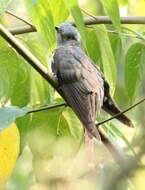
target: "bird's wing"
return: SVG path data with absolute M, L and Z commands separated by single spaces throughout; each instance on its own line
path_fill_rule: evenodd
M 84 88 L 85 88 L 84 91 L 89 92 L 98 92 L 98 88 L 103 87 L 103 80 L 99 72 L 95 68 L 92 63 L 92 62 L 81 49 L 80 47 L 74 46 L 66 46 L 68 47 L 62 46 L 55 51 L 54 57 L 52 65 L 52 70 L 58 77 L 60 81 L 59 82 L 63 84 L 63 85 L 69 83 L 67 84 L 78 81 L 83 80 L 82 85 L 79 87 Z
M 120 113 L 121 111 L 116 104 L 112 98 L 110 94 L 110 88 L 108 83 L 103 74 L 98 68 L 96 65 L 94 65 L 96 69 L 100 73 L 102 80 L 103 78 L 104 84 L 104 97 L 103 104 L 102 108 L 108 113 L 113 116 L 114 115 Z M 117 119 L 124 124 L 130 127 L 133 127 L 133 125 L 131 121 L 125 114 L 122 114 L 117 117 L 115 118 Z
M 55 72 L 58 78 L 59 84 L 60 84 L 68 104 L 70 105 L 84 125 L 85 126 L 95 121 L 98 112 L 99 112 L 102 105 L 104 95 L 103 82 L 102 78 L 98 75 L 97 71 L 93 65 L 92 64 L 90 60 L 85 54 L 79 47 L 74 47 L 70 46 L 72 47 L 64 47 L 57 49 L 54 56 L 54 60 L 53 64 L 52 71 Z

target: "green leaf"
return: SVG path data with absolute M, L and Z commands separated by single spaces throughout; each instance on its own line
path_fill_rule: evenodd
M 78 30 L 80 33 L 82 40 L 83 45 L 86 50 L 86 36 L 84 24 L 83 16 L 79 7 L 77 0 L 73 0 L 69 1 L 68 0 L 64 0 L 66 7 L 68 8 L 72 15 L 74 19 L 76 25 L 78 29 Z
M 48 63 L 49 55 L 47 50 L 44 46 L 44 45 L 41 41 L 40 36 L 36 33 L 32 33 L 30 34 L 25 37 L 25 42 L 23 38 L 22 44 L 23 43 L 24 43 L 34 56 L 43 64 L 47 67 L 48 67 Z
M 129 4 L 129 0 L 118 0 L 118 4 L 122 6 L 124 6 Z
M 96 28 L 96 35 L 99 43 L 101 54 L 102 63 L 103 65 L 103 69 L 105 77 L 109 83 L 110 85 L 110 89 L 112 94 L 114 93 L 116 81 L 116 68 L 115 61 L 112 50 L 110 43 L 105 27 L 102 25 L 97 27 Z
M 31 122 L 29 128 L 31 129 L 32 133 L 30 133 L 29 143 L 33 154 L 43 154 L 45 151 L 44 157 L 46 153 L 46 156 L 47 158 L 52 156 L 54 152 L 54 145 L 58 139 L 62 137 L 67 136 L 70 138 L 71 136 L 68 125 L 62 114 L 61 118 L 60 119 L 60 114 L 61 114 L 64 108 L 62 107 L 63 108 L 59 108 L 50 110 L 42 111 L 37 113 L 33 113 L 31 117 Z M 59 130 L 58 128 L 59 126 Z
M 16 79 L 19 71 L 18 70 L 18 60 L 16 52 L 10 47 L 6 46 L 2 46 L 4 47 L 0 48 L 0 96 L 1 102 L 6 103 L 11 96 L 14 91 L 14 86 L 16 83 Z
M 86 42 L 88 52 L 89 56 L 94 62 L 95 64 L 99 58 L 100 60 L 101 55 L 100 53 L 99 44 L 98 40 L 96 36 L 96 32 L 94 31 L 90 31 L 89 33 L 88 31 Z
M 78 140 L 81 140 L 83 135 L 83 130 L 82 125 L 80 121 L 74 113 L 71 108 L 67 108 L 62 112 L 64 113 L 62 113 L 67 122 L 68 123 L 71 134 Z
M 16 106 L 6 106 L 8 107 L 4 107 L 0 108 L 0 132 L 9 127 L 16 119 L 16 118 L 24 116 L 29 110 L 28 107 L 25 107 L 21 108 L 21 109 Z
M 54 50 L 56 46 L 56 41 L 55 30 L 53 18 L 49 1 L 47 0 L 39 0 L 35 1 L 29 0 L 25 0 L 27 9 L 28 9 L 31 18 L 34 23 L 34 24 L 37 29 L 37 30 L 41 37 L 43 42 L 49 50 L 50 55 L 53 47 Z
M 28 104 L 32 106 L 33 104 L 36 107 L 37 104 L 45 105 L 49 103 L 49 97 L 50 99 L 49 92 L 49 84 L 32 68 L 28 64 L 23 58 L 19 56 L 18 59 L 19 62 L 18 67 L 19 72 L 16 79 L 16 82 L 13 88 L 13 93 L 11 97 L 11 103 L 20 107 L 22 107 L 28 105 Z M 30 115 L 25 115 L 25 116 L 16 120 L 16 123 L 19 129 L 21 138 L 20 147 L 21 153 L 27 141 L 26 139 L 30 131 L 30 129 L 29 124 L 31 120 L 31 115 L 29 114 Z M 39 56 L 40 54 L 39 60 L 40 58 L 44 63 L 45 61 L 43 57 L 42 57 L 44 54 L 42 50 L 41 51 L 41 56 L 39 51 L 37 53 L 38 46 L 41 47 L 39 43 L 38 44 L 33 42 L 34 38 L 31 37 L 30 41 L 28 43 L 26 40 L 27 46 L 28 47 L 31 43 L 31 51 L 38 56 Z
M 45 105 L 49 103 L 50 101 L 50 89 L 49 91 L 50 86 L 48 82 L 44 79 L 43 78 L 39 73 L 32 68 L 30 68 L 30 87 L 31 85 L 30 92 L 30 99 L 31 105 L 35 105 L 38 104 Z M 37 35 L 31 35 L 26 39 L 25 43 L 30 50 L 44 65 L 48 67 L 47 56 L 47 55 L 44 48 L 42 46 L 40 42 L 36 36 Z
M 3 48 L 4 48 L 8 46 L 8 42 L 7 44 L 6 40 L 4 40 L 4 38 L 0 36 L 0 49 Z
M 117 64 L 120 63 L 120 60 L 122 52 L 122 45 L 121 40 L 119 36 L 119 35 L 114 34 L 116 35 L 112 34 L 108 36 L 110 37 L 109 38 L 113 52 L 114 53 L 115 61 Z
M 14 105 L 16 105 L 20 107 L 24 107 L 25 106 L 29 103 L 30 99 L 30 67 L 26 61 L 20 56 L 18 56 L 18 71 L 19 71 L 17 75 L 15 85 L 13 87 L 13 92 L 11 96 L 11 103 Z
M 0 18 L 6 10 L 9 5 L 10 4 L 12 0 L 0 0 Z
M 65 5 L 63 0 L 58 0 L 60 1 L 56 0 L 52 0 L 54 1 L 50 1 L 52 2 L 50 3 L 52 12 L 55 25 L 58 25 L 65 21 L 69 15 L 69 12 Z
M 119 9 L 118 5 L 117 0 L 101 0 L 104 7 L 104 9 L 108 17 L 109 16 L 111 19 L 113 24 L 116 28 L 120 35 L 121 37 L 121 31 L 120 18 Z
M 27 114 L 22 117 L 17 118 L 15 122 L 19 130 L 20 136 L 20 154 L 21 154 L 25 146 L 28 142 L 28 137 L 30 130 L 30 126 L 29 128 L 31 121 L 31 115 L 29 114 Z
M 32 106 L 35 105 L 47 105 L 50 101 L 50 95 L 49 86 L 48 82 L 44 81 L 46 80 L 41 77 L 43 76 L 40 76 L 40 74 L 36 72 L 32 67 L 31 70 L 31 87 L 30 94 L 31 92 L 30 99 L 30 103 Z
M 145 73 L 144 71 L 145 69 L 145 45 L 141 43 L 135 43 L 129 48 L 126 55 L 125 64 L 125 85 L 127 93 L 129 98 L 130 104 L 131 104 L 134 102 L 140 87 L 142 79 Z

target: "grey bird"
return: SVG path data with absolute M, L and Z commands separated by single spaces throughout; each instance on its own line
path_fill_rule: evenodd
M 95 121 L 97 116 L 102 108 L 107 112 L 112 115 L 116 114 L 120 112 L 119 108 L 116 105 L 110 95 L 109 89 L 109 85 L 105 78 L 103 74 L 99 69 L 93 62 L 85 53 L 81 47 L 81 38 L 79 33 L 77 29 L 69 23 L 67 22 L 60 25 L 61 26 L 56 26 L 57 47 L 54 53 L 53 60 L 51 65 L 52 71 L 57 78 L 60 87 L 68 104 L 73 110 L 82 123 L 84 127 L 87 131 L 90 137 L 95 136 L 99 141 L 101 138 L 98 131 L 95 125 Z M 123 114 L 116 118 L 129 127 L 133 127 L 133 125 L 129 118 Z

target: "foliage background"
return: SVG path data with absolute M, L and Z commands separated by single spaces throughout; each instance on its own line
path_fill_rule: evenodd
M 128 30 L 122 30 L 119 23 L 119 16 L 116 1 L 107 1 L 91 0 L 79 1 L 79 6 L 87 10 L 94 15 L 110 15 L 114 25 L 99 26 L 95 29 L 83 29 L 82 19 L 81 14 L 77 7 L 72 9 L 73 5 L 78 1 L 57 1 L 53 0 L 50 4 L 47 0 L 38 1 L 22 0 L 14 0 L 9 3 L 9 9 L 28 20 L 30 19 L 37 28 L 38 33 L 33 33 L 18 35 L 17 38 L 49 69 L 49 62 L 52 52 L 55 48 L 55 36 L 54 25 L 57 25 L 66 20 L 74 18 L 82 37 L 84 47 L 88 54 L 100 67 L 104 72 L 111 85 L 115 100 L 121 109 L 123 109 L 145 96 L 145 82 L 144 75 L 145 66 L 144 57 L 145 53 L 144 40 L 144 25 L 127 25 L 126 27 L 138 33 L 127 32 Z M 83 145 L 77 157 L 73 157 L 82 143 L 83 132 L 80 123 L 71 110 L 62 108 L 45 111 L 33 114 L 30 114 L 16 120 L 16 123 L 19 129 L 21 137 L 21 153 L 16 163 L 14 171 L 5 188 L 10 190 L 19 189 L 30 189 L 32 185 L 36 183 L 36 178 L 43 186 L 57 178 L 76 179 L 88 170 L 86 164 L 88 159 L 85 159 Z M 0 98 L 1 105 L 15 105 L 21 107 L 27 106 L 34 108 L 56 103 L 62 102 L 62 99 L 42 77 L 28 65 L 24 59 L 18 55 L 12 47 L 10 47 L 0 36 L 0 72 L 1 76 L 0 85 Z M 137 151 L 141 137 L 144 133 L 145 114 L 144 105 L 140 106 L 130 111 L 128 115 L 134 122 L 136 126 L 135 130 L 124 128 L 120 123 L 114 120 L 103 127 L 108 131 L 111 139 L 118 143 L 128 154 L 132 155 L 131 150 L 131 146 Z M 55 184 L 58 189 L 69 188 L 82 189 L 94 189 L 97 184 L 102 184 L 106 180 L 107 170 L 112 171 L 118 166 L 112 167 L 112 158 L 104 149 L 103 145 L 96 143 L 96 157 L 95 161 L 98 166 L 97 170 L 99 174 L 96 174 L 90 177 L 84 178 L 76 183 L 72 180 L 68 186 L 63 184 L 59 180 Z M 130 16 L 135 15 L 144 16 L 145 1 L 141 0 L 128 1 L 120 0 L 118 2 L 120 14 L 124 16 L 128 15 Z M 128 189 L 140 189 L 143 185 L 144 170 L 137 170 L 134 177 L 127 182 L 120 187 Z M 7 28 L 19 26 L 25 24 L 5 13 L 1 18 L 0 22 L 4 24 Z M 98 120 L 109 117 L 102 111 Z M 107 31 L 117 30 L 118 34 L 112 34 Z M 49 188 L 53 190 L 54 186 L 49 184 Z M 116 77 L 117 76 L 117 83 L 115 89 Z M 99 169 L 102 163 L 103 168 Z M 68 15 L 71 11 L 72 16 Z M 141 39 L 136 38 L 140 35 Z M 144 158 L 142 162 L 144 165 Z

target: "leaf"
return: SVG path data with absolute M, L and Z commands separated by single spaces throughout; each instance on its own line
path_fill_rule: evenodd
M 129 98 L 130 104 L 131 104 L 134 102 L 140 87 L 142 79 L 145 73 L 145 48 L 144 44 L 140 43 L 135 43 L 129 48 L 126 55 L 125 64 L 125 85 L 127 93 Z
M 67 122 L 66 121 L 62 115 L 60 122 L 59 120 L 60 118 L 60 113 L 62 112 L 64 108 L 62 107 L 63 108 L 59 108 L 50 110 L 42 111 L 37 113 L 33 113 L 31 117 L 31 122 L 29 128 L 30 128 L 32 132 L 29 133 L 29 144 L 34 155 L 38 154 L 40 157 L 41 153 L 44 157 L 46 156 L 47 158 L 52 157 L 53 153 L 54 153 L 53 146 L 58 139 L 62 137 L 67 136 L 71 137 Z M 59 121 L 59 131 L 57 131 L 58 123 Z
M 84 24 L 83 16 L 80 10 L 77 0 L 73 0 L 69 1 L 68 0 L 64 0 L 64 2 L 67 8 L 68 8 L 72 15 L 75 21 L 76 27 L 77 25 L 78 30 L 80 33 L 82 40 L 83 45 L 86 50 L 86 36 Z
M 28 65 L 28 64 L 22 57 L 18 56 L 18 60 L 19 62 L 18 66 L 19 74 L 18 72 L 16 83 L 15 82 L 13 93 L 11 97 L 11 103 L 20 107 L 23 107 L 29 104 L 30 106 L 30 103 L 36 106 L 36 104 L 48 104 L 50 96 L 49 95 L 49 86 L 47 82 L 32 68 Z M 30 124 L 31 119 L 31 115 L 29 114 L 30 115 L 26 115 L 23 117 L 16 119 L 16 123 L 20 133 L 21 139 L 20 150 L 22 153 L 22 151 L 24 147 L 27 142 L 27 138 L 30 131 L 29 122 Z M 27 47 L 30 47 L 33 54 L 38 56 L 41 61 L 45 64 L 46 64 L 45 55 L 45 54 L 41 48 L 42 48 L 40 43 L 37 39 L 36 42 L 34 36 L 30 35 L 30 36 L 26 38 L 25 44 L 27 44 Z
M 109 83 L 111 92 L 113 95 L 114 89 L 115 91 L 116 77 L 116 67 L 114 58 L 112 50 L 108 36 L 104 26 L 102 25 L 97 27 L 96 28 L 96 34 L 99 44 L 100 48 L 101 56 L 103 67 L 103 69 L 105 77 Z
M 80 140 L 76 140 L 71 134 L 65 117 L 62 115 L 64 108 L 57 108 L 59 109 L 48 110 L 37 113 L 34 113 L 31 118 L 31 122 L 30 127 L 31 127 L 31 131 L 29 134 L 29 145 L 33 155 L 33 170 L 37 178 L 40 182 L 49 181 L 56 177 L 56 176 L 60 177 L 68 174 L 68 166 L 71 166 L 71 163 L 74 162 L 74 155 L 79 152 L 78 151 L 80 147 Z M 70 167 L 69 169 L 69 174 L 70 172 Z M 60 115 L 61 113 L 61 117 L 60 119 Z M 65 163 L 69 163 L 69 165 L 67 164 Z M 75 126 L 78 127 L 80 126 Z M 77 164 L 78 166 L 78 161 Z M 59 167 L 59 172 L 58 170 Z
M 49 50 L 50 55 L 52 51 L 52 48 L 55 49 L 56 43 L 55 30 L 53 18 L 49 1 L 47 0 L 39 0 L 35 1 L 29 0 L 25 0 L 26 6 L 29 12 L 31 18 L 34 23 L 34 24 L 37 29 L 37 30 L 41 37 L 43 42 Z
M 89 32 L 88 32 L 86 40 L 86 43 L 89 56 L 94 62 L 95 64 L 99 58 L 100 60 L 101 55 L 100 53 L 99 44 L 98 40 L 96 36 L 96 32 L 95 31 L 91 31 Z
M 129 0 L 118 0 L 118 4 L 122 6 L 124 6 L 129 4 Z
M 32 68 L 29 69 L 30 73 L 30 103 L 32 106 L 38 104 L 45 105 L 49 103 L 50 103 L 50 92 L 49 88 L 50 86 L 48 82 L 44 79 L 43 78 L 39 73 Z M 31 35 L 26 39 L 25 43 L 30 50 L 44 65 L 48 67 L 48 63 L 47 56 L 45 50 L 42 46 L 40 42 L 36 36 L 37 35 Z
M 29 114 L 27 114 L 22 117 L 16 118 L 16 121 L 15 122 L 19 130 L 20 136 L 20 154 L 21 154 L 25 146 L 28 142 L 28 137 L 30 130 L 31 130 L 29 126 L 30 126 L 31 120 L 31 115 Z
M 68 123 L 71 134 L 78 140 L 81 140 L 83 135 L 83 130 L 81 122 L 79 120 L 72 110 L 73 109 L 67 108 L 62 112 L 64 113 L 62 113 L 67 122 Z
M 119 64 L 120 62 L 120 60 L 122 52 L 122 45 L 121 40 L 119 36 L 120 35 L 116 35 L 112 34 L 108 36 L 110 37 L 109 38 L 111 45 L 114 55 L 116 64 Z
M 14 86 L 13 93 L 11 96 L 11 101 L 12 105 L 15 105 L 21 107 L 27 106 L 30 102 L 31 92 L 30 72 L 30 68 L 31 68 L 25 60 L 20 56 L 18 56 L 18 60 L 19 64 L 18 65 L 18 69 L 19 71 L 17 76 L 15 85 Z M 20 144 L 20 151 L 21 153 L 23 149 L 26 143 L 27 143 L 26 139 L 27 133 L 28 135 L 29 130 L 30 114 L 28 114 L 20 118 L 18 118 L 16 119 L 16 123 L 19 130 L 21 139 Z
M 121 37 L 121 31 L 120 18 L 119 9 L 118 5 L 117 0 L 101 0 L 104 7 L 104 9 L 106 13 L 111 19 L 113 24 L 116 28 L 119 33 L 120 37 Z
M 36 33 L 32 33 L 30 34 L 25 37 L 25 41 L 24 42 L 24 38 L 22 42 L 27 46 L 27 47 L 36 58 L 47 67 L 48 67 L 48 61 L 49 55 L 45 54 L 48 53 L 47 49 L 45 48 L 43 43 L 41 41 L 40 36 Z
M 4 107 L 0 108 L 0 132 L 7 128 L 14 122 L 16 118 L 24 116 L 28 111 L 29 110 L 28 107 L 25 107 L 21 108 L 21 109 L 15 106 L 6 106 L 8 107 Z
M 30 94 L 31 92 L 30 101 L 31 106 L 35 106 L 36 108 L 36 105 L 48 105 L 46 104 L 50 103 L 50 95 L 49 86 L 48 82 L 44 81 L 46 80 L 42 78 L 35 70 L 31 69 L 31 87 Z
M 0 46 L 0 98 L 3 103 L 6 103 L 14 91 L 14 86 L 16 82 L 16 78 L 18 74 L 18 60 L 16 52 L 10 47 L 3 46 L 2 49 Z
M 0 18 L 6 10 L 9 5 L 10 4 L 12 0 L 0 0 Z
M 65 21 L 69 15 L 69 12 L 66 6 L 67 5 L 65 5 L 63 0 L 58 0 L 60 1 L 56 0 L 52 0 L 54 1 L 50 1 L 52 2 L 50 3 L 52 12 L 55 25 L 58 25 Z
M 4 40 L 4 38 L 0 36 L 0 49 L 3 48 L 7 47 L 7 46 L 8 42 L 7 44 L 6 40 Z M 1 23 L 1 19 L 0 21 Z
M 11 96 L 11 102 L 12 104 L 17 106 L 22 107 L 27 106 L 30 101 L 30 68 L 31 68 L 25 60 L 20 56 L 18 56 L 18 71 L 19 71 L 17 75 L 15 85 L 13 87 L 13 92 Z
M 15 164 L 17 158 L 19 153 L 19 147 L 20 139 L 19 132 L 15 124 L 12 124 L 11 126 L 2 132 L 0 132 L 0 190 L 1 190 L 5 187 L 4 186 L 8 180 L 11 174 Z

